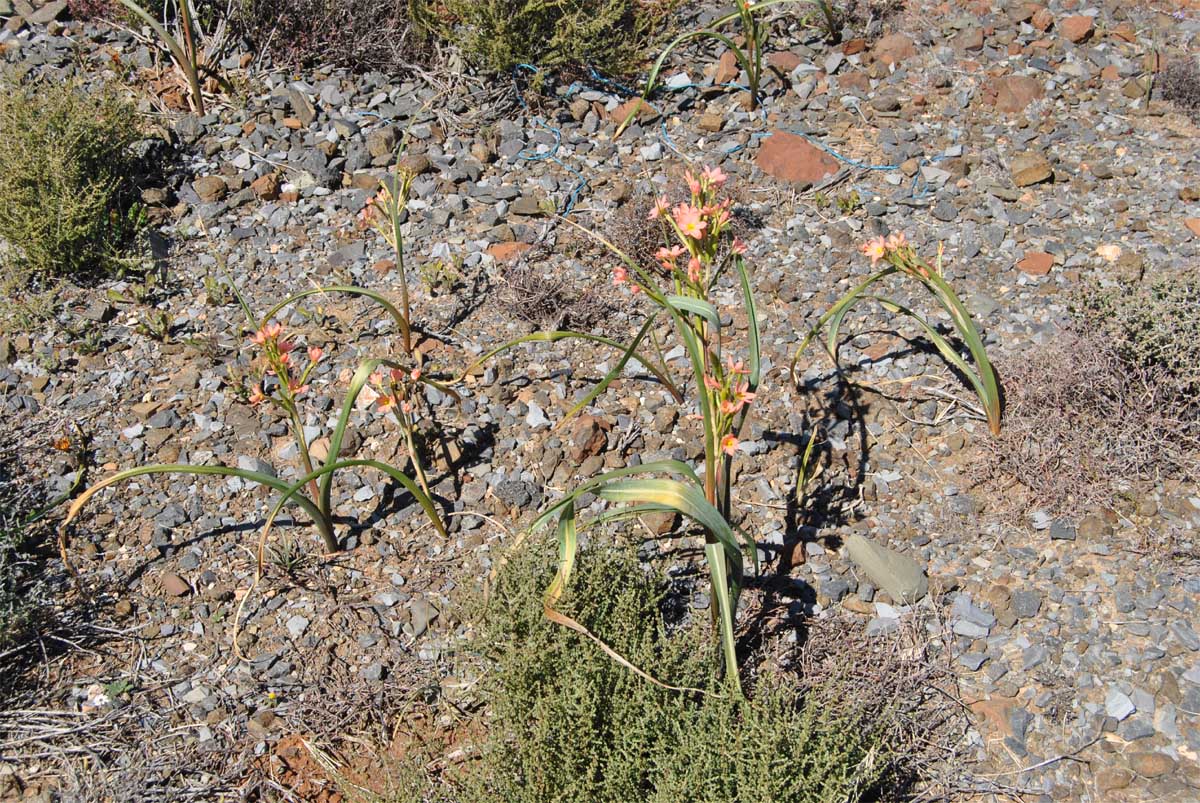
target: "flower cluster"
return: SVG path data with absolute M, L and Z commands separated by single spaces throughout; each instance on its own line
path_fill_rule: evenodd
M 422 368 L 416 367 L 409 370 L 394 368 L 385 371 L 376 371 L 370 375 L 369 380 L 374 389 L 374 403 L 380 412 L 402 415 L 406 421 L 410 422 L 415 411 L 415 403 L 419 396 L 418 386 L 422 377 Z
M 727 358 L 724 367 L 719 363 L 713 363 L 711 373 L 706 374 L 704 380 L 705 388 L 710 397 L 710 405 L 716 411 L 715 430 L 720 450 L 731 457 L 736 453 L 739 441 L 732 432 L 735 416 L 756 398 L 756 393 L 750 389 L 748 377 L 749 370 L 742 361 Z
M 249 404 L 256 406 L 264 401 L 272 400 L 290 405 L 310 389 L 308 382 L 311 373 L 324 356 L 324 350 L 317 346 L 308 346 L 307 351 L 308 364 L 298 372 L 298 361 L 295 355 L 297 348 L 296 342 L 284 338 L 282 325 L 276 322 L 267 322 L 249 338 L 250 342 L 262 350 L 261 380 L 253 386 L 248 396 Z M 267 376 L 277 377 L 281 397 L 277 398 L 265 389 Z
M 903 232 L 891 234 L 887 237 L 879 236 L 867 241 L 859 249 L 871 259 L 872 266 L 884 261 L 904 272 L 921 279 L 927 279 L 932 268 L 918 256 L 914 248 L 909 245 Z M 939 244 L 939 265 L 941 261 L 942 246 Z
M 415 176 L 411 171 L 397 170 L 389 181 L 382 182 L 377 194 L 368 199 L 358 216 L 361 227 L 373 228 L 380 233 L 393 249 L 398 247 L 398 230 L 400 219 L 407 205 L 413 180 Z
M 705 167 L 697 177 L 690 171 L 684 175 L 690 194 L 689 200 L 672 206 L 666 197 L 657 198 L 648 219 L 664 221 L 675 235 L 677 243 L 660 249 L 656 254 L 657 266 L 665 275 L 678 281 L 687 294 L 697 297 L 705 297 L 713 275 L 720 242 L 731 218 L 731 202 L 728 198 L 719 200 L 716 194 L 729 178 L 719 167 Z M 631 283 L 628 269 L 618 266 L 613 272 L 613 280 L 616 285 L 630 284 L 632 292 L 637 293 L 644 289 L 636 280 Z M 745 253 L 745 245 L 735 236 L 731 251 L 739 255 Z

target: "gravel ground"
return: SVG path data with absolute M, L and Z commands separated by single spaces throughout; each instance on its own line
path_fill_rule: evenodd
M 226 60 L 244 95 L 199 118 L 140 102 L 169 161 L 161 183 L 144 189 L 163 278 L 138 301 L 136 280 L 66 291 L 62 326 L 0 342 L 0 413 L 11 431 L 42 439 L 48 422 L 75 421 L 88 433 L 97 475 L 147 462 L 225 463 L 297 477 L 298 463 L 283 421 L 238 397 L 249 361 L 238 307 L 219 285 L 231 279 L 257 311 L 298 289 L 347 282 L 394 294 L 399 286 L 387 244 L 357 222 L 406 129 L 417 178 L 406 231 L 417 308 L 433 365 L 450 372 L 506 339 L 562 322 L 619 335 L 634 332 L 644 311 L 610 286 L 611 259 L 548 211 L 602 232 L 628 232 L 624 209 L 669 187 L 690 164 L 720 164 L 740 202 L 760 309 L 766 378 L 739 456 L 736 498 L 745 528 L 756 534 L 774 594 L 797 620 L 849 609 L 868 633 L 888 633 L 915 613 L 878 589 L 840 548 L 853 534 L 866 535 L 923 566 L 938 610 L 971 728 L 957 750 L 971 780 L 949 798 L 1194 801 L 1200 794 L 1199 494 L 1191 477 L 1130 484 L 1128 495 L 1078 517 L 1023 507 L 1010 478 L 971 482 L 989 436 L 965 388 L 911 329 L 865 310 L 840 358 L 869 392 L 839 393 L 814 349 L 796 391 L 785 370 L 806 325 L 870 269 L 856 247 L 873 234 L 902 231 L 928 255 L 945 242 L 948 277 L 969 305 L 998 364 L 1017 361 L 1060 336 L 1071 292 L 1086 282 L 1177 272 L 1200 257 L 1197 128 L 1146 91 L 1146 59 L 1179 57 L 1200 47 L 1197 12 L 1056 0 L 1045 7 L 1025 2 L 919 3 L 837 46 L 797 27 L 777 37 L 762 111 L 747 111 L 728 60 L 700 50 L 673 59 L 657 109 L 614 140 L 626 93 L 604 81 L 559 86 L 532 114 L 509 87 L 454 77 L 448 87 L 343 71 L 242 73 L 240 53 Z M 460 585 L 481 580 L 522 522 L 578 479 L 641 457 L 696 457 L 695 432 L 660 386 L 629 370 L 577 425 L 551 428 L 616 357 L 580 344 L 527 344 L 459 386 L 464 401 L 428 396 L 446 445 L 431 482 L 452 516 L 450 538 L 438 538 L 409 500 L 369 473 L 340 474 L 335 497 L 346 552 L 321 562 L 312 531 L 279 529 L 266 578 L 252 589 L 255 535 L 271 497 L 234 479 L 146 478 L 106 493 L 80 519 L 73 549 L 109 632 L 100 648 L 64 653 L 35 705 L 62 717 L 135 718 L 171 729 L 173 747 L 216 755 L 240 745 L 265 755 L 299 727 L 330 734 L 379 725 L 411 699 L 468 694 L 446 659 L 465 630 L 451 604 Z M 344 386 L 358 361 L 396 348 L 399 335 L 364 303 L 324 296 L 294 305 L 281 320 L 330 355 L 315 374 L 304 426 L 311 441 L 328 437 Z M 55 78 L 76 75 L 93 82 L 150 69 L 151 52 L 129 34 L 87 24 L 8 25 L 0 42 L 6 63 Z M 350 453 L 402 461 L 395 431 L 365 408 L 354 414 Z M 3 751 L 6 791 L 50 789 L 62 765 Z M 824 434 L 810 506 L 790 502 L 801 445 L 814 430 Z M 162 798 L 219 786 L 220 768 L 163 784 Z M 12 720 L 5 738 L 52 745 L 55 729 Z M 451 287 L 431 287 L 416 266 L 452 265 Z M 161 310 L 170 316 L 168 337 L 148 337 L 143 324 Z M 74 467 L 60 460 L 48 490 L 69 488 Z M 123 678 L 130 689 L 105 702 L 96 690 Z M 241 658 L 232 651 L 232 623 L 242 608 Z M 717 295 L 736 307 L 732 284 Z M 221 782 L 236 789 L 244 767 Z M 659 535 L 679 525 L 652 521 Z M 1173 552 L 1153 548 L 1170 534 Z M 666 542 L 646 541 L 647 558 Z M 709 605 L 701 585 L 692 604 Z M 682 370 L 681 349 L 666 354 Z

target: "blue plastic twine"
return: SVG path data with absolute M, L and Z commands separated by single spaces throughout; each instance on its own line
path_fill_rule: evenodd
M 578 178 L 579 182 L 568 195 L 567 201 L 560 213 L 562 217 L 567 217 L 573 209 L 581 192 L 589 183 L 582 173 L 568 165 L 557 156 L 562 140 L 562 133 L 560 129 L 551 125 L 540 116 L 532 115 L 531 122 L 536 126 L 551 133 L 555 139 L 551 149 L 544 153 L 538 153 L 532 148 L 525 148 L 517 154 L 517 158 L 528 162 L 547 161 L 557 164 Z M 518 72 L 523 70 L 536 74 L 542 71 L 534 65 L 522 63 L 513 68 L 513 80 L 518 100 L 527 114 L 531 112 L 518 82 Z

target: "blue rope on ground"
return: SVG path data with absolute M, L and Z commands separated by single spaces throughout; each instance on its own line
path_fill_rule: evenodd
M 551 125 L 540 116 L 531 115 L 531 123 L 551 133 L 554 138 L 554 146 L 546 153 L 538 153 L 529 147 L 517 153 L 517 158 L 530 162 L 547 161 L 557 164 L 580 180 L 571 191 L 564 206 L 560 212 L 561 216 L 566 217 L 571 213 L 582 191 L 589 183 L 582 173 L 568 165 L 557 156 L 562 140 L 562 133 L 560 129 Z M 531 113 L 517 80 L 518 72 L 524 70 L 535 74 L 542 71 L 537 66 L 522 63 L 513 68 L 513 80 L 518 100 L 526 113 Z

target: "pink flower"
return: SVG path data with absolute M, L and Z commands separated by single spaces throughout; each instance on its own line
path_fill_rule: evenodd
M 415 382 L 419 381 L 422 375 L 422 369 L 419 367 L 411 369 L 410 376 L 411 381 Z
M 726 454 L 732 456 L 737 452 L 739 441 L 732 433 L 724 435 L 720 442 L 720 449 Z
M 686 253 L 686 249 L 682 246 L 677 244 L 669 248 L 663 247 L 659 248 L 655 255 L 657 259 L 664 263 L 673 263 L 679 257 Z
M 861 247 L 862 252 L 871 258 L 872 266 L 886 256 L 888 248 L 885 239 L 881 236 L 870 240 Z
M 294 396 L 298 396 L 302 395 L 308 391 L 310 386 L 308 384 L 300 385 L 298 380 L 289 380 L 288 385 L 289 390 Z
M 310 346 L 307 351 L 309 359 L 312 363 L 318 363 L 322 358 L 324 353 L 322 348 L 315 346 Z
M 742 406 L 742 404 L 734 400 L 722 400 L 719 406 L 721 412 L 725 415 L 734 415 Z
M 622 266 L 616 266 L 613 270 L 613 285 L 618 286 L 625 284 L 628 280 L 628 272 L 626 268 Z
M 750 373 L 749 369 L 745 367 L 743 361 L 739 360 L 736 361 L 731 357 L 727 359 L 727 368 L 730 373 L 737 374 L 747 375 Z
M 376 402 L 379 411 L 385 413 L 395 406 L 396 402 L 395 396 L 391 395 L 381 395 Z
M 746 244 L 740 238 L 735 236 L 731 247 L 734 254 L 743 255 L 748 251 Z
M 685 180 L 690 192 L 694 196 L 698 196 L 701 192 L 701 186 L 699 182 L 690 171 L 685 172 Z
M 673 214 L 675 223 L 683 235 L 696 239 L 702 238 L 707 227 L 707 222 L 703 217 L 701 210 L 688 204 L 680 204 L 675 209 Z
M 907 244 L 905 234 L 902 232 L 897 232 L 888 237 L 885 243 L 886 247 L 889 251 L 898 249 L 903 247 Z
M 412 402 L 406 400 L 401 403 L 401 408 L 403 412 L 407 415 L 412 413 L 414 408 Z
M 276 340 L 283 331 L 282 325 L 277 323 L 267 323 L 263 325 L 264 326 L 249 338 L 256 345 L 261 346 L 270 341 Z
M 391 369 L 389 373 L 389 377 L 392 384 L 398 384 L 404 381 L 406 377 L 406 373 L 400 369 Z
M 266 399 L 261 383 L 254 386 L 248 398 L 248 402 L 253 406 L 256 406 Z
M 658 219 L 669 210 L 669 203 L 666 197 L 660 197 L 655 200 L 654 206 L 648 216 L 649 221 Z
M 698 283 L 702 277 L 702 266 L 700 262 L 696 257 L 692 257 L 689 261 L 687 274 L 688 276 L 688 280 L 693 283 Z
M 705 386 L 710 390 L 719 390 L 722 388 L 722 384 L 714 377 L 705 374 L 704 381 Z
M 728 175 L 723 172 L 718 165 L 713 167 L 705 167 L 702 171 L 702 178 L 711 185 L 718 187 L 724 184 L 728 180 Z
M 381 386 L 383 383 L 383 375 L 380 371 L 375 371 L 369 375 L 369 382 L 376 386 Z
M 295 349 L 295 343 L 288 341 L 279 341 L 277 345 L 278 350 L 283 354 L 287 354 Z
M 749 386 L 748 382 L 744 382 L 737 385 L 734 392 L 735 397 L 740 404 L 745 404 L 755 400 L 757 393 L 749 391 Z

